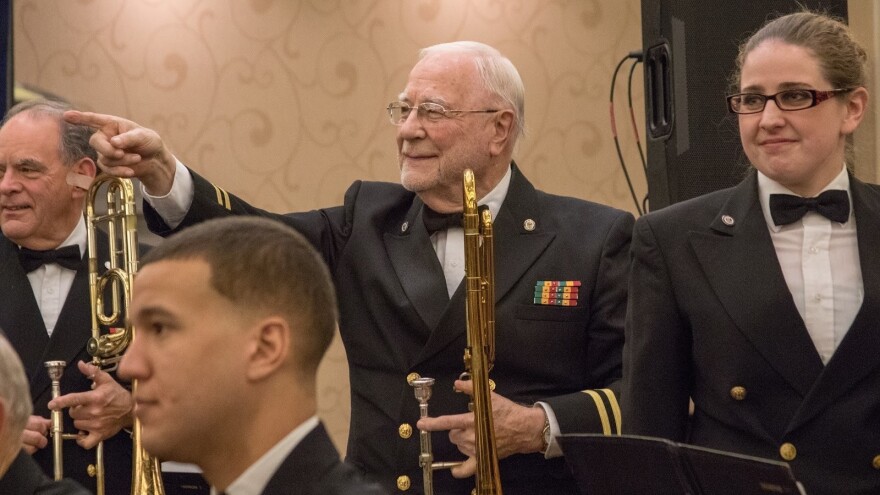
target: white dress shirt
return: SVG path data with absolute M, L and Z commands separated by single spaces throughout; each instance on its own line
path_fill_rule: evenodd
M 76 270 L 67 269 L 56 263 L 47 263 L 27 274 L 30 283 L 43 320 L 49 336 L 51 336 L 69 292 L 76 274 Z M 58 248 L 74 245 L 78 246 L 82 257 L 85 252 L 87 234 L 84 218 L 81 217 L 76 226 L 65 241 L 60 244 Z
M 465 255 L 463 227 L 452 227 L 446 230 L 438 231 L 431 235 L 431 241 L 443 270 L 446 281 L 447 292 L 451 299 L 463 279 L 465 271 L 464 260 Z M 478 205 L 488 207 L 493 219 L 496 218 L 508 191 L 513 170 L 508 166 L 507 172 L 495 187 L 483 198 L 478 201 Z
M 861 306 L 864 296 L 864 290 L 858 251 L 856 220 L 851 207 L 849 220 L 841 224 L 830 220 L 814 211 L 808 212 L 799 222 L 777 227 L 770 216 L 769 199 L 771 194 L 794 194 L 788 189 L 759 172 L 758 185 L 761 205 L 784 277 L 795 303 L 823 363 L 827 363 L 846 334 Z M 841 171 L 822 191 L 833 189 L 846 190 L 852 206 L 849 177 L 843 165 Z
M 268 483 L 279 467 L 296 447 L 308 434 L 318 426 L 319 422 L 317 416 L 312 416 L 293 430 L 249 467 L 234 481 L 224 490 L 225 495 L 258 495 L 262 493 Z M 218 491 L 212 487 L 211 494 L 217 495 Z

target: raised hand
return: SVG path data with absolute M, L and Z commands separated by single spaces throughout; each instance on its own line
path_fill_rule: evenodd
M 104 172 L 118 177 L 137 178 L 142 182 L 149 193 L 158 196 L 167 194 L 171 189 L 176 166 L 176 160 L 173 154 L 168 150 L 159 134 L 134 122 L 119 117 L 103 114 L 75 111 L 66 111 L 63 118 L 70 123 L 92 127 L 95 131 L 90 140 L 90 144 L 99 154 L 98 165 Z

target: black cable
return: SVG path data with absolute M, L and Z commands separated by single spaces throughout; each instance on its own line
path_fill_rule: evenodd
M 616 124 L 614 108 L 614 92 L 618 73 L 623 63 L 632 58 L 636 59 L 636 64 L 642 57 L 642 53 L 639 51 L 635 52 L 631 52 L 618 63 L 613 73 L 611 84 L 610 97 L 610 121 L 613 138 L 618 158 L 638 214 L 640 216 L 644 213 L 638 200 L 623 157 L 618 138 Z
M 646 180 L 646 182 L 648 173 L 646 161 L 641 144 L 639 135 L 638 128 L 633 109 L 632 100 L 632 82 L 634 71 L 637 65 L 642 62 L 641 52 L 631 66 L 628 79 L 628 104 L 631 121 L 636 144 L 639 154 Z M 644 212 L 648 212 L 648 194 L 647 191 L 642 200 L 642 208 Z
M 628 107 L 629 111 L 636 144 L 645 173 L 647 176 L 647 168 L 646 161 L 641 144 L 637 125 L 634 114 L 632 100 L 632 88 L 633 74 L 636 67 L 642 61 L 640 57 L 633 62 L 630 69 L 628 79 Z

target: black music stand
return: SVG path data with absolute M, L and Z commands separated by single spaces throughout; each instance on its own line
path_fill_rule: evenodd
M 625 435 L 609 436 L 594 434 L 575 434 L 559 436 L 559 441 L 568 463 L 583 495 L 806 495 L 801 485 L 795 479 L 787 463 L 678 443 L 658 438 Z

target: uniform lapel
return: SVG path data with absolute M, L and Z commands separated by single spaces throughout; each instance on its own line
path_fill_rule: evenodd
M 91 302 L 89 292 L 88 253 L 84 253 L 70 290 L 64 303 L 51 338 L 44 349 L 41 361 L 60 360 L 70 363 L 79 358 L 87 358 L 86 349 L 91 332 Z M 32 393 L 35 398 L 48 391 L 51 382 L 46 372 L 42 370 L 34 378 L 32 382 Z M 99 230 L 97 236 L 98 260 L 102 263 L 108 259 L 108 244 L 106 234 Z M 124 326 L 122 321 L 116 326 Z M 79 373 L 73 366 L 74 372 Z
M 876 254 L 877 246 L 880 246 L 880 192 L 850 176 L 854 212 L 856 220 L 860 263 L 864 288 L 864 297 L 862 305 L 853 323 L 832 357 L 792 424 L 792 428 L 804 423 L 853 387 L 867 375 L 880 367 L 880 359 L 876 359 L 880 346 L 880 333 L 877 322 L 880 305 L 880 258 Z
M 31 384 L 31 393 L 35 398 L 46 392 L 50 387 L 51 381 L 41 362 L 52 360 L 64 361 L 70 363 L 76 359 L 78 355 L 84 354 L 91 333 L 90 316 L 91 301 L 88 290 L 82 288 L 88 286 L 88 259 L 84 257 L 75 275 L 73 283 L 60 313 L 54 330 L 47 346 L 43 349 L 39 372 L 33 378 Z
M 48 342 L 49 338 L 30 284 L 18 259 L 18 247 L 4 236 L 0 236 L 0 283 L 2 283 L 2 291 L 0 305 L 0 327 L 5 333 L 22 360 L 29 378 L 33 380 L 35 375 L 43 374 L 42 356 Z
M 426 334 L 437 326 L 449 302 L 443 271 L 422 220 L 423 202 L 416 197 L 399 231 L 386 233 L 384 237 L 385 246 L 394 269 L 404 291 L 426 326 Z
M 510 187 L 497 217 L 493 222 L 493 227 L 495 258 L 495 300 L 496 306 L 521 278 L 528 268 L 532 266 L 554 238 L 556 233 L 543 228 L 542 221 L 543 217 L 535 189 L 521 173 L 514 163 Z M 428 342 L 414 364 L 420 363 L 440 352 L 453 341 L 466 333 L 465 310 L 465 292 L 460 285 Z M 535 226 L 534 230 L 526 230 L 524 226 L 526 220 L 532 220 Z M 504 329 L 496 327 L 496 333 L 503 333 Z
M 805 397 L 824 367 L 800 316 L 785 282 L 760 205 L 757 194 L 756 175 L 752 174 L 749 179 L 737 186 L 711 225 L 709 232 L 690 232 L 689 240 L 708 280 L 732 321 L 773 368 Z M 755 305 L 749 301 L 761 301 Z
M 333 453 L 324 438 L 325 432 L 323 426 L 319 424 L 316 428 L 307 434 L 295 448 L 291 451 L 271 477 L 261 495 L 295 495 L 312 493 L 321 475 L 325 474 L 332 465 Z
M 88 255 L 84 253 L 51 337 L 39 350 L 39 358 L 35 366 L 35 372 L 31 379 L 31 393 L 35 400 L 48 391 L 51 383 L 43 363 L 50 360 L 60 360 L 70 363 L 77 359 L 87 358 L 86 349 L 91 332 L 91 304 L 88 287 Z M 102 262 L 108 259 L 106 235 L 99 230 L 98 234 L 98 259 Z
M 534 187 L 519 171 L 513 163 L 513 174 L 509 190 L 498 216 L 493 225 L 495 233 L 495 252 L 496 282 L 495 295 L 497 304 L 514 287 L 528 269 L 533 266 L 557 235 L 544 221 L 546 214 L 542 210 L 538 195 Z M 526 224 L 533 228 L 527 230 Z

